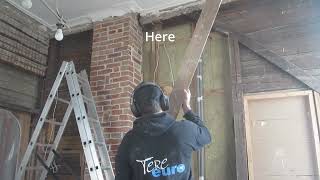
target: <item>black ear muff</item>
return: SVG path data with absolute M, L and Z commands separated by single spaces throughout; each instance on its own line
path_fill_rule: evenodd
M 132 93 L 131 95 L 130 102 L 130 108 L 132 112 L 135 117 L 140 117 L 141 115 L 141 110 L 140 112 L 138 105 L 137 107 L 135 99 L 134 95 L 135 97 L 135 92 L 141 88 L 149 84 L 150 83 L 143 82 L 141 83 L 137 86 L 136 87 Z
M 162 111 L 166 111 L 169 110 L 169 100 L 168 96 L 164 95 L 162 91 L 162 94 L 160 98 L 160 104 Z
M 141 116 L 141 112 L 140 114 L 138 107 L 136 105 L 135 101 L 133 97 L 133 94 L 131 97 L 130 104 L 130 108 L 132 112 L 135 117 L 140 117 Z

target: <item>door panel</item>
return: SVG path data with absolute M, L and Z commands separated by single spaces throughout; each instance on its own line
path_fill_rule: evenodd
M 247 100 L 246 119 L 248 133 L 247 142 L 250 143 L 248 151 L 251 157 L 251 179 L 258 180 L 314 180 L 318 179 L 318 173 L 317 160 L 312 122 L 310 112 L 309 97 L 304 95 L 302 96 L 292 96 L 277 98 L 262 98 Z

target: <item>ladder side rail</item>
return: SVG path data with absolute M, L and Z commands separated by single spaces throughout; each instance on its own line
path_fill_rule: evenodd
M 55 80 L 52 88 L 46 102 L 38 121 L 35 129 L 27 148 L 19 167 L 17 173 L 15 180 L 21 180 L 24 175 L 24 174 L 32 152 L 36 144 L 38 137 L 43 126 L 51 106 L 53 101 L 56 94 L 66 71 L 69 63 L 67 62 L 63 62 L 61 67 Z
M 91 118 L 92 117 L 99 121 L 95 123 L 92 123 L 94 127 L 94 131 L 96 134 L 97 141 L 102 142 L 103 144 L 98 146 L 98 150 L 102 165 L 104 169 L 104 173 L 107 178 L 107 180 L 114 180 L 114 174 L 110 158 L 105 141 L 105 140 L 102 129 L 101 128 L 101 124 L 99 120 L 98 115 L 91 90 L 87 74 L 85 70 L 81 71 L 80 76 L 85 80 L 85 84 L 83 87 L 83 94 L 94 102 L 87 104 L 92 107 L 88 108 L 88 114 Z
M 96 151 L 91 132 L 90 127 L 88 123 L 88 118 L 81 93 L 80 87 L 77 79 L 77 75 L 74 66 L 74 65 L 71 61 L 70 66 L 70 70 L 68 74 L 66 75 L 69 91 L 74 107 L 74 112 L 79 131 L 80 136 L 82 141 L 82 145 L 83 147 L 86 160 L 89 171 L 89 174 L 91 178 L 91 180 L 104 180 L 101 168 Z
M 65 113 L 62 121 L 62 125 L 60 126 L 54 141 L 53 146 L 46 161 L 45 160 L 45 165 L 49 167 L 54 159 L 54 154 L 52 150 L 56 150 L 58 147 L 59 143 L 61 139 L 66 126 L 70 116 L 73 109 L 73 106 L 71 102 L 70 102 L 67 109 Z M 45 180 L 48 172 L 45 168 L 44 172 L 43 170 L 40 177 L 40 180 Z

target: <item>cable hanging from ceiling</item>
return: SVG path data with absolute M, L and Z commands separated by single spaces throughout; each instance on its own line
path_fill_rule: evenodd
M 64 37 L 63 32 L 64 27 L 70 28 L 67 24 L 66 20 L 64 18 L 59 10 L 58 0 L 55 0 L 55 9 L 51 8 L 48 3 L 44 0 L 40 0 L 41 3 L 55 16 L 58 20 L 57 24 L 56 22 L 56 27 L 57 29 L 55 34 L 55 38 L 58 42 L 59 41 L 63 40 Z M 21 4 L 23 8 L 27 9 L 31 9 L 32 7 L 32 1 L 30 0 L 21 0 Z
M 57 29 L 55 34 L 55 38 L 58 42 L 59 41 L 63 40 L 64 35 L 63 34 L 63 29 L 64 27 L 68 27 L 69 28 L 66 21 L 62 15 L 61 11 L 60 13 L 58 6 L 59 8 L 58 0 L 55 0 L 55 9 L 52 9 L 49 5 L 45 0 L 40 0 L 47 9 L 58 19 L 58 21 L 56 25 Z

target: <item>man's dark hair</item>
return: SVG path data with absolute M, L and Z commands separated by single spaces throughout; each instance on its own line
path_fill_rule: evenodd
M 158 88 L 154 86 L 145 86 L 135 92 L 134 97 L 136 106 L 142 115 L 145 114 L 150 114 L 158 112 L 162 110 L 159 101 L 160 103 L 160 98 L 162 93 L 159 88 Z

